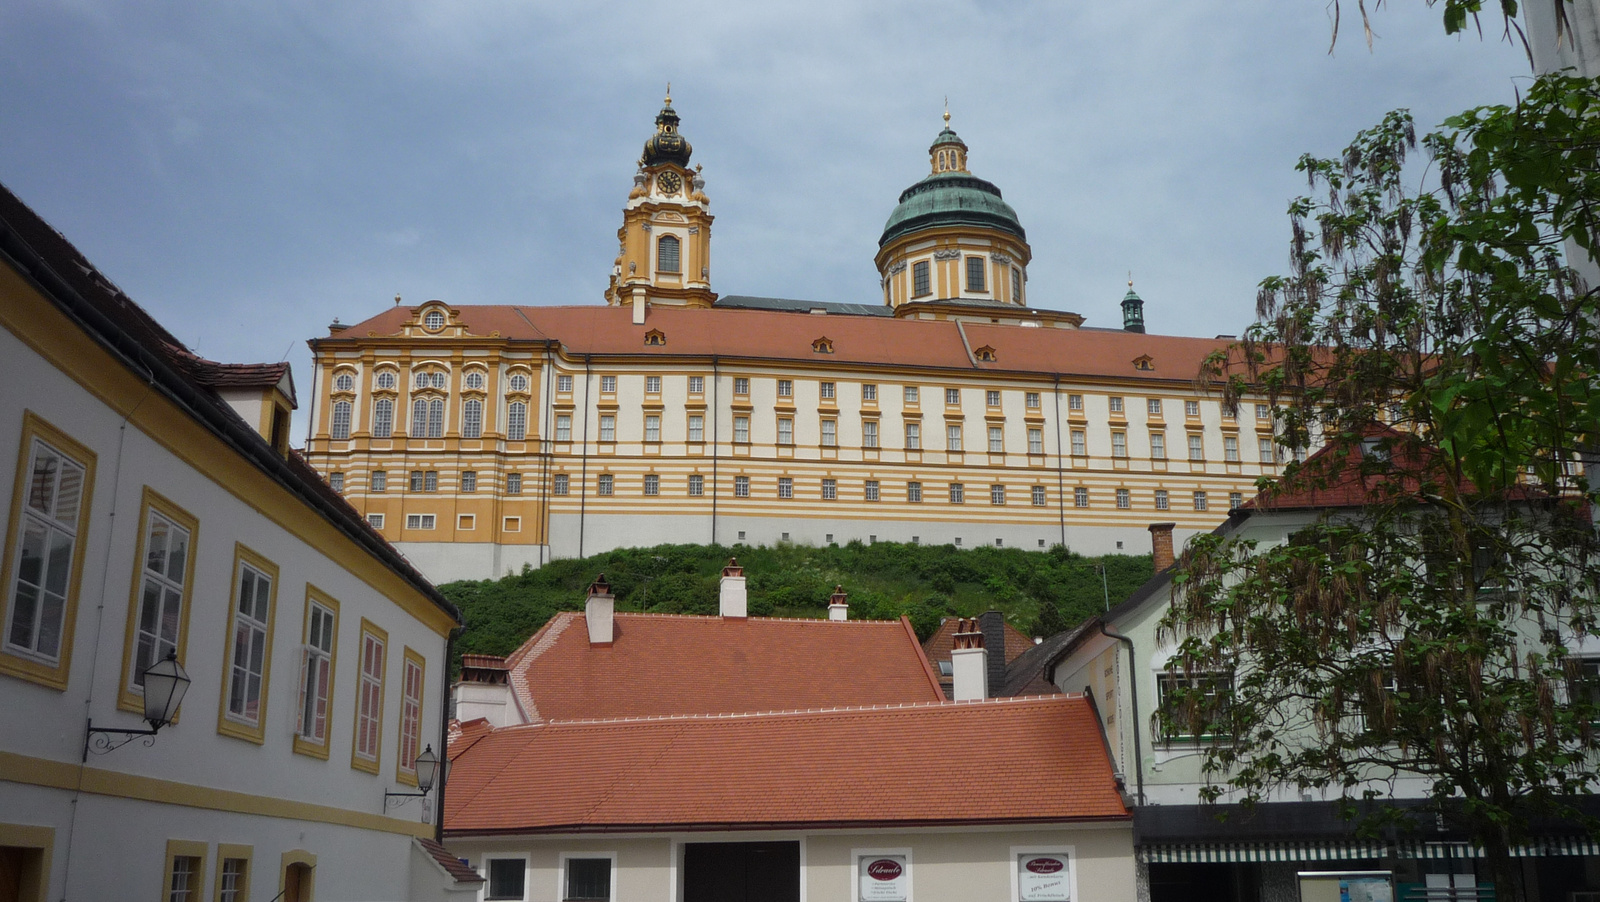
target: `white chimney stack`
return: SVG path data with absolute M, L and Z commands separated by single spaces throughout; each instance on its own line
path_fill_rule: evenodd
M 614 640 L 614 620 L 615 598 L 603 574 L 600 574 L 590 587 L 585 609 L 589 640 L 592 646 L 610 647 Z
M 828 609 L 828 620 L 833 621 L 848 621 L 848 611 L 847 596 L 841 585 L 836 585 L 835 591 L 830 597 Z
M 983 635 L 976 619 L 961 618 L 958 622 L 951 654 L 954 700 L 982 700 L 988 697 L 988 651 L 984 646 Z
M 521 722 L 520 715 L 512 702 L 508 667 L 504 658 L 485 655 L 463 654 L 460 680 L 454 686 L 455 716 L 461 723 L 483 718 L 496 728 Z
M 748 610 L 746 580 L 742 567 L 737 564 L 736 558 L 730 558 L 728 565 L 723 568 L 720 586 L 720 615 L 725 618 L 746 619 Z

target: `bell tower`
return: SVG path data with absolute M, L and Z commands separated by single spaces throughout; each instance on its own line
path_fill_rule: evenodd
M 647 306 L 658 304 L 710 308 L 718 296 L 710 290 L 709 230 L 713 221 L 699 166 L 689 169 L 692 146 L 679 132 L 679 117 L 671 105 L 670 84 L 663 107 L 655 119 L 656 132 L 646 141 L 624 212 L 624 222 L 618 233 L 620 248 L 605 297 L 609 306 L 631 305 L 635 325 L 644 323 Z

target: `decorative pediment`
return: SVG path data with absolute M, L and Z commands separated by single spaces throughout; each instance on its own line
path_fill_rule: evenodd
M 981 362 L 996 362 L 997 358 L 997 351 L 992 347 L 987 345 L 977 349 L 973 352 L 975 359 Z
M 833 341 L 825 336 L 815 339 L 812 343 L 812 350 L 816 353 L 830 354 L 834 353 Z
M 1155 369 L 1153 358 L 1148 355 L 1143 355 L 1133 360 L 1134 368 L 1139 371 L 1149 372 Z
M 666 345 L 666 337 L 664 333 L 658 329 L 651 329 L 645 334 L 644 343 L 647 346 L 651 346 L 658 347 Z

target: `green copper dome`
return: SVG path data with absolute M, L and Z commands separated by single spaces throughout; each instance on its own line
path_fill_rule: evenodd
M 1015 212 L 1002 198 L 1000 189 L 992 183 L 962 171 L 933 173 L 902 192 L 897 206 L 888 219 L 879 242 L 880 247 L 901 236 L 926 229 L 949 226 L 970 226 L 991 228 L 1010 233 L 1025 241 L 1026 236 Z

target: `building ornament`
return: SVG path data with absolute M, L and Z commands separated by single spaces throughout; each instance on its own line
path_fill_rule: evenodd
M 654 229 L 650 223 L 646 222 L 641 224 L 641 227 L 644 232 L 649 233 Z
M 891 266 L 888 270 L 887 275 L 892 276 L 903 272 L 907 269 L 907 265 L 905 261 L 899 261 Z
M 1002 265 L 1010 265 L 1014 262 L 1012 258 L 1005 254 L 1001 253 L 993 253 L 990 255 L 992 262 Z
M 688 230 L 688 234 L 694 235 L 699 233 L 699 226 L 691 226 Z
M 958 259 L 961 255 L 961 251 L 956 249 L 941 249 L 934 252 L 934 259 L 939 260 Z

